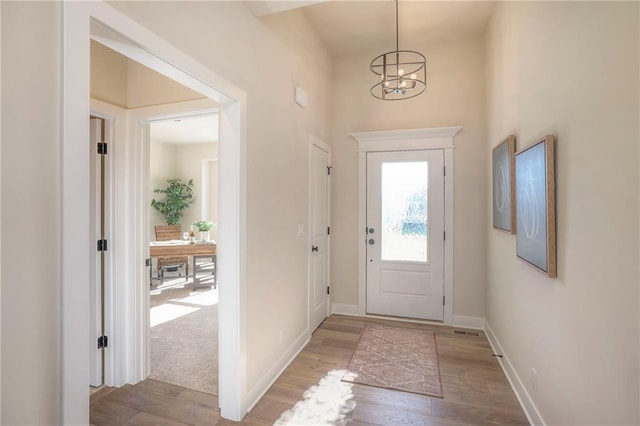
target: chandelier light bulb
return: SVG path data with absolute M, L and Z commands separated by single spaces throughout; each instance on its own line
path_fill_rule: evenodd
M 398 72 L 398 74 L 401 78 L 404 74 L 404 70 L 403 69 L 399 69 Z
M 415 73 L 412 73 L 410 77 L 412 80 L 415 80 L 417 77 Z

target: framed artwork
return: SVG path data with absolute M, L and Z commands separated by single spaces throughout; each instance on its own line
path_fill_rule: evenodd
M 544 272 L 550 277 L 556 277 L 556 242 L 555 191 L 554 136 L 548 136 L 531 145 L 516 154 L 516 197 L 517 201 L 516 242 L 517 256 L 533 266 Z
M 515 188 L 515 136 L 511 135 L 493 149 L 492 161 L 493 175 L 493 227 L 499 229 L 511 232 L 512 234 L 516 234 L 515 221 L 516 223 Z

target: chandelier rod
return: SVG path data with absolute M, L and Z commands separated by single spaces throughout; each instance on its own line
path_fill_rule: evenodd
M 399 41 L 398 18 L 398 0 L 396 0 L 396 41 L 396 51 L 399 51 Z

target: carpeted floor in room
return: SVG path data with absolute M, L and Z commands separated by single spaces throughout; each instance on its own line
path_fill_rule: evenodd
M 156 380 L 215 395 L 218 395 L 218 353 L 217 346 L 218 322 L 217 315 L 218 289 L 202 288 L 192 291 L 192 280 L 176 279 L 166 279 L 162 285 L 152 287 L 151 292 L 150 338 L 151 378 Z

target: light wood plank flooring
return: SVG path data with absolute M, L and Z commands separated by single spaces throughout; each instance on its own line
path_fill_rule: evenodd
M 302 399 L 305 391 L 319 382 L 329 371 L 346 367 L 366 323 L 372 323 L 433 330 L 436 334 L 444 397 L 438 398 L 354 384 L 351 390 L 356 407 L 345 417 L 349 425 L 436 425 L 449 426 L 480 425 L 527 425 L 527 420 L 516 399 L 483 333 L 478 336 L 455 334 L 451 327 L 426 325 L 375 319 L 369 319 L 334 315 L 328 318 L 313 334 L 313 338 L 243 421 L 245 425 L 272 425 L 281 415 Z M 231 425 L 236 423 L 220 419 L 216 397 L 151 380 L 147 380 L 134 386 L 128 385 L 120 389 L 106 388 L 91 396 L 91 423 L 97 425 Z

